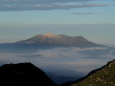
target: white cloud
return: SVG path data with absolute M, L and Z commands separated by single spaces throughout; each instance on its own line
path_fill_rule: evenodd
M 23 58 L 25 57 L 22 58 L 18 56 L 21 54 L 11 53 L 0 53 L 0 62 L 5 63 L 5 64 L 8 63 L 15 63 L 24 62 L 28 61 L 28 58 Z
M 100 55 L 100 57 L 103 57 L 107 59 L 111 59 L 111 60 L 115 58 L 115 55 L 113 55 L 110 53 L 104 55 Z
M 70 47 L 70 48 L 62 48 L 61 46 L 60 48 L 54 48 L 54 49 L 39 50 L 38 52 L 38 54 L 46 58 L 63 58 L 64 56 L 65 58 L 71 58 L 72 57 L 72 58 L 81 58 L 81 57 L 87 57 L 87 55 L 84 55 L 83 54 L 82 55 L 77 52 L 84 50 L 84 49 L 80 49 L 80 48 L 74 48 L 74 47 Z M 85 49 L 86 50 L 86 49 Z M 37 52 L 36 53 L 37 53 Z
M 111 58 L 110 54 L 114 53 L 111 51 L 107 52 L 109 53 L 109 55 L 106 53 L 102 55 L 99 54 L 99 57 L 95 58 L 93 57 L 88 59 L 90 53 L 86 55 L 85 53 L 78 53 L 81 52 L 87 52 L 87 51 L 89 52 L 104 51 L 108 48 L 104 47 L 100 47 L 84 48 L 68 47 L 70 48 L 57 47 L 59 48 L 47 49 L 38 49 L 38 51 L 29 53 L 0 53 L 0 64 L 12 63 L 29 62 L 33 63 L 34 64 L 38 67 L 45 71 L 49 72 L 53 72 L 53 73 L 58 75 L 61 76 L 76 76 L 80 73 L 82 74 L 86 74 L 92 70 L 100 67 L 110 60 L 115 58 L 112 56 Z M 100 56 L 104 58 L 103 59 L 99 58 Z M 109 57 L 110 55 L 110 59 Z M 107 57 L 109 58 L 106 58 Z

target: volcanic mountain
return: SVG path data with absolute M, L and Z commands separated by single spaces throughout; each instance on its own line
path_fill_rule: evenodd
M 94 47 L 107 47 L 102 45 L 96 44 L 88 40 L 82 36 L 73 36 L 61 35 L 57 35 L 50 33 L 47 34 L 40 34 L 32 37 L 25 40 L 18 41 L 14 43 L 10 43 L 0 44 L 0 52 L 9 52 L 7 53 L 12 52 L 12 53 L 17 52 L 15 53 L 19 52 L 17 53 L 22 52 L 20 53 L 27 52 L 33 52 L 38 50 L 39 49 L 50 49 L 56 47 L 73 47 L 84 48 L 89 47 L 87 48 Z
M 47 46 L 69 46 L 84 47 L 95 47 L 102 46 L 89 41 L 83 37 L 81 36 L 73 36 L 61 35 L 57 35 L 50 33 L 46 34 L 40 34 L 30 38 L 26 40 L 23 40 L 16 43 L 30 44 L 34 44 L 38 45 L 42 46 L 40 45 Z

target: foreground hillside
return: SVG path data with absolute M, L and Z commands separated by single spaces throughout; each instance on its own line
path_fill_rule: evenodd
M 30 63 L 21 63 L 19 64 L 6 64 L 0 67 L 0 86 L 57 86 L 45 73 L 38 68 L 33 65 Z M 108 64 L 104 66 L 103 67 L 96 70 L 94 70 L 87 75 L 87 76 L 80 79 L 76 81 L 70 82 L 60 85 L 61 86 L 115 86 L 115 60 L 108 62 Z
M 71 85 L 72 86 L 115 86 L 115 60 L 108 62 L 108 64 L 99 69 L 93 71 L 89 73 L 89 75 L 85 76 L 87 77 L 82 78 L 79 80 L 73 83 L 75 84 Z
M 21 63 L 19 64 L 7 64 L 0 67 L 0 86 L 56 86 L 56 84 L 42 71 L 41 70 L 30 63 Z

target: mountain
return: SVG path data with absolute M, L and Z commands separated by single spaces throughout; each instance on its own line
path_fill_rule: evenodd
M 17 52 L 15 53 L 19 52 L 21 53 L 25 52 L 29 53 L 27 52 L 33 52 L 38 50 L 39 49 L 49 49 L 57 47 L 75 47 L 84 48 L 89 47 L 87 48 L 94 47 L 106 47 L 106 46 L 98 44 L 96 44 L 92 42 L 81 36 L 73 36 L 61 35 L 57 35 L 50 33 L 46 34 L 41 34 L 37 35 L 25 40 L 18 41 L 14 43 L 8 43 L 0 44 L 0 52 L 6 52 L 10 53 L 8 52 L 14 52 L 12 53 Z
M 95 47 L 102 46 L 89 41 L 83 37 L 81 36 L 73 36 L 61 35 L 57 35 L 50 33 L 46 34 L 40 34 L 30 38 L 26 40 L 23 40 L 15 43 L 28 44 L 35 44 L 33 45 L 37 44 L 35 45 L 51 46 L 69 46 L 84 47 Z
M 77 80 L 78 81 L 70 82 L 66 83 L 60 86 L 115 86 L 115 58 L 114 60 L 109 62 L 104 66 L 98 69 L 92 71 L 86 76 Z
M 0 67 L 0 86 L 56 86 L 56 84 L 42 71 L 38 68 L 33 65 L 34 64 L 28 63 L 20 63 L 18 64 L 6 64 Z

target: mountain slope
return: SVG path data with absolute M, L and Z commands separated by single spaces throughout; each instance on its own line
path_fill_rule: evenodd
M 30 63 L 22 63 L 18 64 L 7 64 L 0 67 L 0 86 L 37 86 L 35 85 L 40 86 L 58 86 L 49 78 L 48 78 L 46 74 L 38 68 L 33 65 Z M 65 84 L 59 86 L 115 86 L 115 60 L 109 62 L 107 62 L 109 63 L 101 68 L 94 70 L 88 74 L 88 75 L 84 77 L 79 79 L 79 80 L 73 82 L 69 82 Z
M 56 84 L 42 71 L 41 70 L 30 63 L 21 63 L 19 64 L 7 64 L 0 67 L 0 86 L 56 86 Z
M 49 33 L 47 34 L 40 34 L 30 38 L 29 39 L 17 42 L 17 43 L 32 44 L 43 45 L 48 46 L 46 45 L 51 46 L 70 46 L 85 47 L 93 47 L 102 46 L 89 41 L 83 37 L 81 36 L 73 36 L 61 35 L 57 35 Z
M 87 76 L 80 79 L 74 82 L 74 84 L 70 86 L 115 86 L 115 60 L 112 61 L 108 62 L 108 64 L 104 66 L 103 67 L 93 71 L 88 74 Z M 66 84 L 65 86 L 67 86 Z

